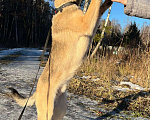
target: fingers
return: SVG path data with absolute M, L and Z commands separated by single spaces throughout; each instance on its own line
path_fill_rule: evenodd
M 125 5 L 127 4 L 127 0 L 110 0 L 113 2 L 117 2 L 121 3 Z

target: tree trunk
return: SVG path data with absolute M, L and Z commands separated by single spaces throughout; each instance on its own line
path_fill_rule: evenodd
M 11 26 L 10 31 L 8 38 L 9 39 L 10 39 L 12 32 L 13 25 L 14 21 L 14 16 L 13 18 Z
M 83 9 L 83 13 L 85 14 L 88 8 L 88 6 L 89 0 L 85 0 L 84 8 Z
M 17 17 L 14 19 L 16 19 L 15 22 L 16 23 L 15 25 L 16 27 L 15 26 L 16 30 L 16 43 L 18 46 L 18 36 L 17 23 Z
M 106 21 L 103 29 L 101 34 L 101 38 L 96 47 L 90 56 L 90 59 L 93 58 L 93 57 L 96 53 L 99 47 L 104 36 L 105 29 L 107 25 L 109 19 L 112 6 L 112 4 L 109 8 L 109 9 Z

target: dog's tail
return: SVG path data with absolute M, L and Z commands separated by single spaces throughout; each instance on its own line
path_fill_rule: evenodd
M 32 106 L 34 104 L 35 100 L 36 92 L 32 93 L 34 94 L 29 98 L 29 101 L 28 98 L 26 98 L 19 94 L 18 91 L 13 88 L 9 88 L 7 89 L 11 90 L 11 94 L 8 95 L 13 98 L 20 106 L 25 106 L 25 105 L 28 99 L 27 107 L 28 106 Z

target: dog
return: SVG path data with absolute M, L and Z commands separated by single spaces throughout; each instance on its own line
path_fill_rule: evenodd
M 62 120 L 66 112 L 67 108 L 66 95 L 65 90 L 66 92 L 66 86 L 69 81 L 73 76 L 86 57 L 90 45 L 93 37 L 95 34 L 99 24 L 99 20 L 102 14 L 109 8 L 112 3 L 110 0 L 106 0 L 101 6 L 101 0 L 92 0 L 86 13 L 84 15 L 81 9 L 77 5 L 78 1 L 72 0 L 55 0 L 54 2 L 57 12 L 54 16 L 52 20 L 52 44 L 51 53 L 44 69 L 38 81 L 36 91 L 29 99 L 28 106 L 32 106 L 35 101 L 38 116 L 38 120 Z M 27 98 L 25 98 L 18 93 L 14 88 L 10 88 L 13 97 L 19 105 L 24 106 L 26 102 Z

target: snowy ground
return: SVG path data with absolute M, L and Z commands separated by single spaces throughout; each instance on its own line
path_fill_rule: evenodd
M 42 52 L 41 50 L 20 48 L 20 49 L 7 50 L 3 51 L 0 52 L 0 59 L 7 55 L 12 54 L 18 51 L 21 55 L 12 62 L 6 65 L 4 65 L 0 64 L 0 114 L 0 120 L 17 120 L 22 110 L 22 107 L 21 107 L 15 103 L 12 99 L 8 98 L 5 94 L 5 92 L 9 92 L 8 91 L 7 87 L 11 87 L 11 86 L 17 89 L 21 93 L 25 95 L 28 95 L 29 93 L 34 80 L 37 72 L 39 63 L 40 63 L 39 58 Z M 83 96 L 79 96 L 71 94 L 72 93 L 67 93 L 68 99 L 68 108 L 67 113 L 63 120 L 92 120 L 109 119 L 113 120 L 118 119 L 126 119 L 143 120 L 147 120 L 149 119 L 139 118 L 135 118 L 131 116 L 126 115 L 123 111 L 117 114 L 112 111 L 106 111 L 106 109 L 102 107 L 102 108 L 98 107 L 98 103 Z M 36 120 L 36 108 L 34 104 L 32 107 L 27 107 L 23 116 L 22 120 Z M 99 117 L 92 111 L 94 111 L 97 110 L 101 112 L 109 113 L 113 114 L 113 118 L 110 117 L 112 116 L 106 117 Z M 38 77 L 39 77 L 43 69 L 44 68 L 41 68 Z M 35 92 L 35 87 L 34 90 Z M 114 117 L 115 114 L 115 119 Z

